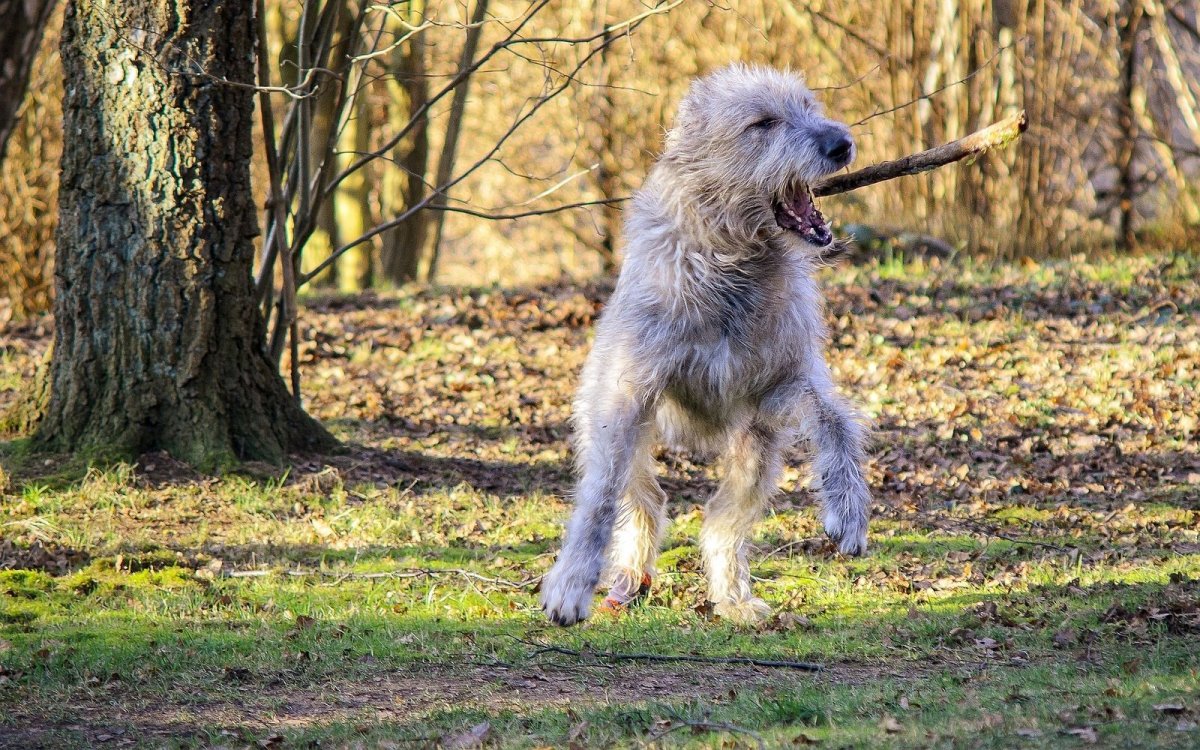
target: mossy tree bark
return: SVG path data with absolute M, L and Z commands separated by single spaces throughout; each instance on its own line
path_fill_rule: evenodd
M 198 0 L 69 0 L 60 47 L 65 71 L 64 132 L 57 253 L 54 351 L 50 369 L 50 400 L 34 441 L 46 449 L 125 456 L 161 449 L 196 465 L 211 467 L 236 459 L 280 461 L 288 451 L 331 448 L 335 441 L 293 401 L 263 349 L 263 322 L 253 299 L 251 273 L 257 225 L 249 175 L 254 61 L 252 1 L 212 2 Z

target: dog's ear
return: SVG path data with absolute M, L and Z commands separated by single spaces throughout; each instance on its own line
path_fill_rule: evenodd
M 694 144 L 698 137 L 704 130 L 706 123 L 706 107 L 701 103 L 708 94 L 708 81 L 704 79 L 698 79 L 692 83 L 687 93 L 678 106 L 673 124 L 666 136 L 665 151 L 670 154 L 673 149 L 686 141 Z

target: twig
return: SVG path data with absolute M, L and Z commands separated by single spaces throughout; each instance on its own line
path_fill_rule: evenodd
M 1039 547 L 1052 550 L 1061 553 L 1068 553 L 1078 549 L 1041 541 L 1011 536 L 981 523 L 966 519 L 943 519 L 938 520 L 932 527 L 939 531 L 964 531 L 990 538 L 1003 540 L 1015 544 Z M 899 519 L 919 522 L 923 520 L 920 512 L 895 516 Z
M 925 172 L 996 148 L 1005 146 L 1017 139 L 1028 128 L 1024 110 L 988 127 L 951 142 L 895 160 L 878 163 L 850 173 L 832 177 L 814 187 L 813 194 L 819 197 L 843 193 L 890 179 Z
M 817 672 L 825 670 L 823 665 L 809 662 L 777 660 L 765 660 L 739 656 L 727 657 L 641 653 L 628 653 L 581 651 L 517 639 L 526 644 L 539 649 L 530 654 L 530 659 L 544 653 L 555 653 L 582 658 L 592 657 L 598 659 L 613 661 L 679 662 L 716 664 L 741 664 L 773 668 L 781 668 Z
M 853 128 L 865 123 L 874 118 L 894 112 L 920 102 L 928 100 L 940 93 L 953 87 L 967 83 L 978 74 L 992 64 L 999 56 L 1003 52 L 1017 44 L 1017 40 L 999 49 L 986 61 L 966 76 L 956 81 L 944 85 L 934 90 L 922 94 L 915 98 L 887 109 L 877 111 L 866 117 L 852 124 Z
M 1076 549 L 1046 542 L 1010 536 L 984 525 L 966 521 L 959 523 L 960 528 L 986 537 L 1004 540 L 1014 544 L 1034 546 L 1052 550 L 1061 553 L 1069 553 Z
M 500 588 L 507 588 L 516 590 L 528 588 L 532 584 L 537 581 L 537 577 L 519 581 L 513 581 L 485 576 L 462 568 L 444 569 L 410 568 L 405 570 L 370 573 L 352 573 L 316 570 L 292 569 L 281 573 L 291 577 L 331 577 L 343 580 L 407 579 L 412 578 L 434 578 L 453 575 L 488 584 Z M 276 573 L 274 569 L 232 570 L 224 575 L 231 578 L 253 578 L 270 576 Z
M 476 210 L 458 206 L 438 205 L 426 206 L 430 210 L 448 212 L 461 213 L 490 220 L 513 220 L 535 216 L 557 213 L 578 208 L 602 205 L 618 204 L 628 200 L 627 196 L 578 202 L 543 208 L 511 213 L 492 213 L 485 210 Z
M 653 743 L 675 731 L 686 728 L 710 732 L 723 732 L 748 735 L 753 738 L 759 748 L 766 748 L 765 743 L 761 735 L 749 729 L 728 723 L 717 723 L 705 721 L 679 721 L 670 726 L 653 734 L 646 739 L 646 743 Z

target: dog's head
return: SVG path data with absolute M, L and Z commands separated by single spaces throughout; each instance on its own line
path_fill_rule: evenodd
M 827 118 L 800 75 L 766 68 L 732 64 L 694 82 L 680 105 L 673 129 L 669 132 L 663 159 L 684 175 L 698 202 L 723 213 L 747 233 L 759 236 L 765 231 L 824 248 L 834 240 L 828 224 L 814 203 L 811 187 L 817 180 L 852 163 L 856 149 L 847 125 Z

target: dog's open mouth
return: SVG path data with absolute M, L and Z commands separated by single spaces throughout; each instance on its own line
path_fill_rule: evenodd
M 827 222 L 815 204 L 811 191 L 807 185 L 798 185 L 776 200 L 773 207 L 776 220 L 781 228 L 798 233 L 806 241 L 817 247 L 825 247 L 833 241 L 833 234 Z

